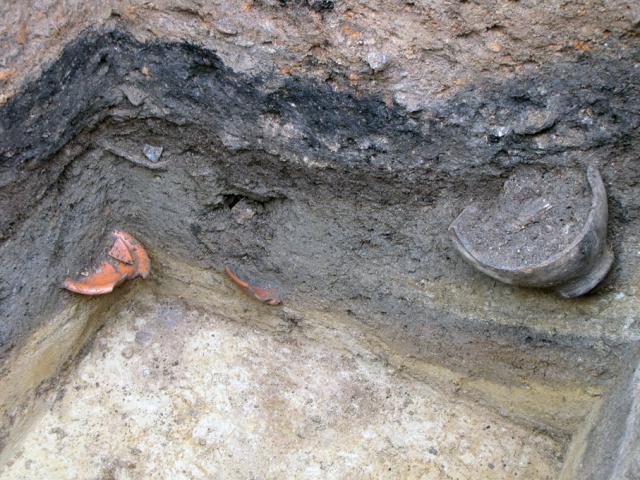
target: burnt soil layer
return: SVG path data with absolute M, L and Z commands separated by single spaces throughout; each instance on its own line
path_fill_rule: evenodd
M 251 77 L 230 71 L 213 52 L 187 44 L 161 42 L 142 43 L 119 29 L 84 32 L 45 72 L 0 108 L 0 349 L 6 353 L 63 306 L 72 295 L 60 289 L 62 279 L 96 261 L 112 228 L 126 229 L 152 249 L 218 272 L 230 261 L 242 270 L 283 286 L 286 302 L 307 302 L 363 320 L 406 354 L 507 383 L 532 378 L 552 382 L 606 383 L 615 376 L 621 358 L 640 332 L 638 321 L 628 326 L 612 304 L 614 294 L 637 281 L 638 255 L 630 240 L 639 236 L 638 145 L 640 118 L 640 53 L 631 50 L 615 61 L 586 55 L 577 63 L 548 65 L 534 75 L 512 77 L 500 82 L 479 80 L 448 99 L 431 102 L 426 110 L 412 113 L 365 93 L 337 91 L 323 83 L 285 76 Z M 551 294 L 502 286 L 473 271 L 456 254 L 446 235 L 448 225 L 469 202 L 494 198 L 515 168 L 526 163 L 547 171 L 562 166 L 584 167 L 591 162 L 598 164 L 610 196 L 610 239 L 618 260 L 604 285 L 588 298 L 564 302 Z M 144 143 L 165 147 L 159 162 L 149 162 L 142 153 Z

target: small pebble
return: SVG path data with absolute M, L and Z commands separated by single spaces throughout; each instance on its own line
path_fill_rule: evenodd
M 384 70 L 388 66 L 389 62 L 389 57 L 385 54 L 381 52 L 377 51 L 372 51 L 367 54 L 366 60 L 369 66 L 374 72 L 378 72 Z
M 135 342 L 140 345 L 142 345 L 146 343 L 151 339 L 152 335 L 149 332 L 141 330 L 135 333 Z
M 163 152 L 163 147 L 159 146 L 154 146 L 145 144 L 143 148 L 144 154 L 149 161 L 154 162 L 158 161 Z
M 147 95 L 144 91 L 132 85 L 124 85 L 120 87 L 120 88 L 127 98 L 130 103 L 134 106 L 139 106 L 144 103 L 145 98 L 146 99 Z
M 490 129 L 490 136 L 494 138 L 501 138 L 505 136 L 511 132 L 511 128 L 508 126 L 497 126 Z
M 129 359 L 133 356 L 134 352 L 134 350 L 132 346 L 128 346 L 124 348 L 121 353 L 124 358 Z
M 235 24 L 230 21 L 231 20 L 226 19 L 222 19 L 215 23 L 215 28 L 221 33 L 228 35 L 238 35 L 238 30 Z
M 237 223 L 243 225 L 249 223 L 256 214 L 255 210 L 250 207 L 243 200 L 236 205 L 232 208 L 232 213 Z

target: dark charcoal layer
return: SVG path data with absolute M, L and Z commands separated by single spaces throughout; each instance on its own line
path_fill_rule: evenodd
M 432 101 L 431 108 L 417 117 L 396 106 L 388 108 L 380 98 L 334 91 L 328 86 L 290 77 L 250 78 L 229 71 L 214 53 L 191 45 L 158 42 L 144 45 L 118 31 L 88 32 L 67 49 L 45 74 L 0 108 L 0 237 L 6 236 L 37 198 L 37 188 L 23 188 L 23 182 L 33 182 L 31 171 L 51 168 L 49 159 L 77 134 L 106 118 L 123 99 L 122 85 L 154 99 L 155 109 L 140 112 L 147 118 L 160 118 L 179 125 L 194 125 L 207 131 L 228 153 L 263 152 L 300 162 L 304 159 L 329 167 L 319 175 L 335 184 L 334 192 L 363 194 L 376 201 L 394 201 L 417 197 L 424 201 L 453 184 L 499 174 L 518 164 L 534 162 L 547 165 L 587 163 L 584 151 L 600 152 L 600 160 L 606 163 L 612 147 L 627 148 L 640 123 L 639 88 L 635 58 L 603 62 L 586 56 L 583 63 L 548 67 L 536 75 L 512 78 L 499 85 L 480 82 L 469 86 L 448 101 Z M 139 74 L 146 65 L 149 76 Z
M 612 236 L 637 233 L 638 199 L 633 190 L 638 178 L 638 126 L 640 122 L 640 80 L 637 75 L 638 51 L 615 62 L 586 58 L 579 64 L 546 66 L 533 75 L 508 79 L 499 84 L 478 81 L 447 100 L 433 100 L 425 111 L 413 115 L 376 97 L 334 91 L 329 86 L 291 77 L 253 78 L 232 72 L 214 53 L 191 45 L 160 42 L 142 44 L 120 31 L 88 32 L 67 48 L 55 64 L 0 109 L 0 341 L 4 351 L 61 306 L 69 294 L 58 288 L 66 275 L 90 264 L 111 227 L 126 228 L 153 251 L 163 251 L 217 271 L 228 261 L 278 280 L 291 300 L 303 299 L 368 320 L 389 341 L 406 342 L 410 354 L 436 360 L 441 357 L 464 368 L 488 369 L 507 342 L 537 345 L 526 353 L 515 349 L 506 361 L 514 371 L 545 377 L 558 373 L 565 361 L 567 375 L 607 376 L 606 349 L 590 350 L 593 359 L 576 368 L 572 356 L 582 354 L 591 340 L 535 332 L 535 324 L 516 328 L 482 324 L 436 304 L 415 285 L 447 279 L 454 285 L 479 280 L 454 252 L 445 233 L 450 222 L 471 199 L 493 197 L 514 166 L 530 163 L 542 166 L 581 165 L 596 159 L 605 180 L 612 180 Z M 149 162 L 143 154 L 144 143 L 165 148 L 159 162 Z M 248 218 L 237 206 L 247 206 L 256 213 Z M 581 318 L 579 308 L 566 313 Z

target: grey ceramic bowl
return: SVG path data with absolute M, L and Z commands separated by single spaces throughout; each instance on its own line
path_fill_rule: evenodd
M 478 270 L 504 283 L 528 287 L 552 288 L 565 298 L 577 297 L 590 291 L 606 276 L 613 262 L 613 254 L 606 242 L 606 236 L 608 217 L 608 206 L 605 188 L 597 168 L 590 166 L 587 171 L 587 178 L 592 193 L 591 204 L 587 219 L 581 232 L 565 249 L 534 266 L 511 267 L 488 260 L 464 235 L 464 220 L 477 216 L 480 212 L 478 206 L 472 205 L 466 208 L 452 223 L 449 228 L 450 235 L 456 248 L 466 260 Z

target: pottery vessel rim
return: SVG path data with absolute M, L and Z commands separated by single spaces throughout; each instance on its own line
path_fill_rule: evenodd
M 450 225 L 449 230 L 456 246 L 460 252 L 476 266 L 490 275 L 494 273 L 510 280 L 518 280 L 533 279 L 545 271 L 550 275 L 546 278 L 540 278 L 538 283 L 542 286 L 552 286 L 565 281 L 575 276 L 584 266 L 584 255 L 580 255 L 581 246 L 588 236 L 594 234 L 598 241 L 591 245 L 591 252 L 587 253 L 586 257 L 590 257 L 595 253 L 594 248 L 602 251 L 605 247 L 605 240 L 608 210 L 606 193 L 602 179 L 596 167 L 591 164 L 587 169 L 587 179 L 592 192 L 591 203 L 587 219 L 580 233 L 567 247 L 540 263 L 530 266 L 508 267 L 485 260 L 475 250 L 458 227 L 464 216 L 477 207 L 473 205 L 466 207 Z

